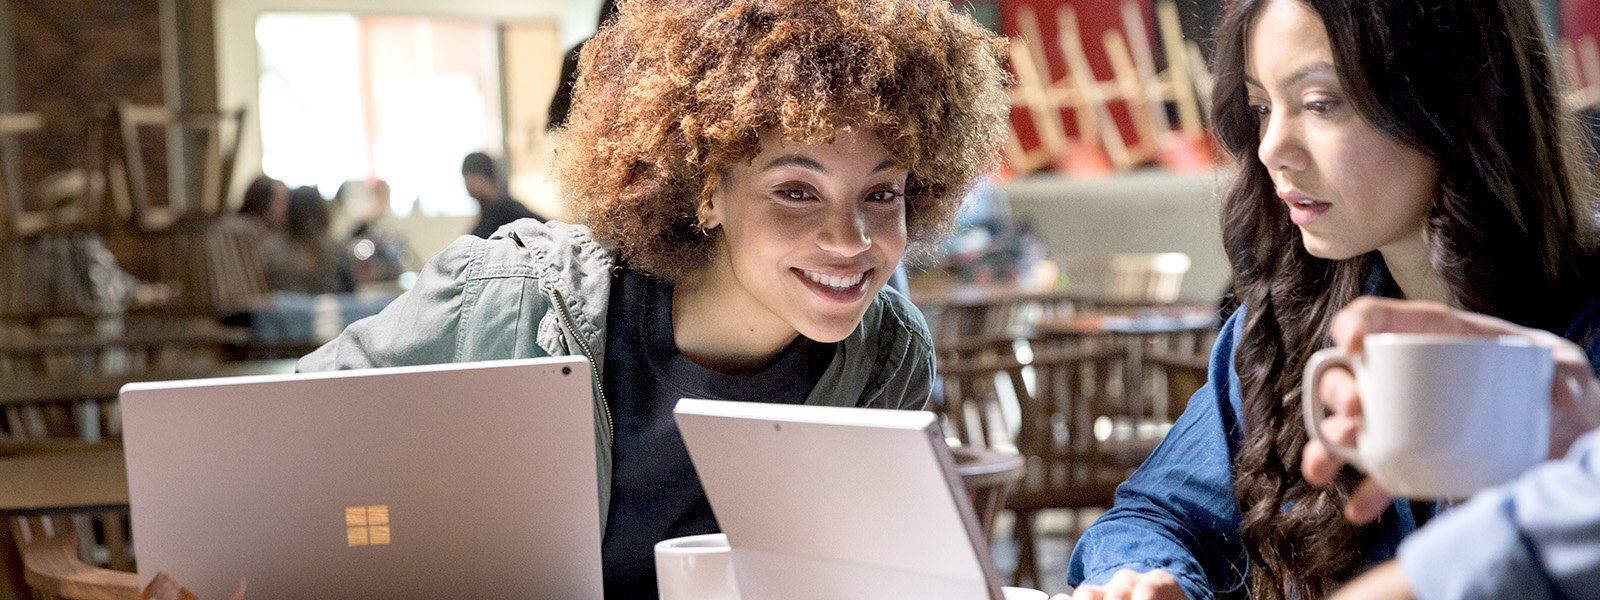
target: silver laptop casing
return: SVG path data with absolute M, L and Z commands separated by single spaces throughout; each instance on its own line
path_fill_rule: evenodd
M 249 600 L 368 598 L 603 598 L 593 391 L 588 363 L 580 358 L 545 358 L 303 374 L 129 384 L 120 393 L 134 538 L 141 584 L 162 570 L 203 599 L 228 599 L 245 579 Z M 388 544 L 379 542 L 378 520 L 387 520 Z
M 920 600 L 999 600 L 1003 598 L 997 574 L 967 494 L 933 412 L 682 399 L 674 411 L 681 433 L 718 521 L 731 546 L 741 600 L 880 600 L 884 598 L 916 598 Z

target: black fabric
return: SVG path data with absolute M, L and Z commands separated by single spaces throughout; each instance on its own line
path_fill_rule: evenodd
M 568 50 L 564 57 L 556 89 L 547 112 L 547 120 L 546 129 L 552 131 L 563 127 L 566 123 L 571 110 L 572 98 L 575 88 L 579 60 L 583 46 L 589 40 L 585 39 Z
M 678 399 L 685 397 L 803 404 L 822 375 L 835 353 L 835 345 L 818 343 L 800 336 L 759 372 L 731 376 L 702 367 L 678 352 L 673 336 L 671 283 L 622 267 L 614 277 L 607 317 L 608 327 L 603 383 L 614 421 L 612 489 L 603 549 L 606 599 L 657 598 L 653 553 L 655 542 L 676 537 L 718 532 L 718 527 L 671 413 Z
M 508 196 L 503 196 L 501 199 L 483 206 L 481 212 L 479 220 L 472 230 L 471 234 L 477 237 L 487 239 L 502 226 L 522 218 L 533 218 L 543 222 L 542 218 L 527 208 L 520 202 Z

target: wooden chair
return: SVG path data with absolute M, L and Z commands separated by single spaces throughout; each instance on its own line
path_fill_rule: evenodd
M 1009 493 L 1024 476 L 1027 461 L 1016 452 L 1003 405 L 1008 402 L 1015 407 L 1015 395 L 1007 389 L 1021 383 L 1021 369 L 1007 339 L 1000 343 L 986 344 L 980 341 L 963 350 L 948 350 L 950 358 L 940 357 L 941 404 L 932 407 L 941 414 L 947 436 L 955 436 L 950 440 L 957 471 L 967 489 L 986 539 L 992 539 L 994 521 Z
M 1184 276 L 1193 262 L 1187 254 L 1175 252 L 1161 253 L 1121 253 L 1104 255 L 1068 257 L 1064 262 L 1067 274 L 1072 287 L 1079 294 L 1085 296 L 1099 296 L 1109 303 L 1127 307 L 1141 305 L 1161 305 L 1174 303 L 1179 297 Z
M 133 572 L 125 510 L 67 515 L 20 517 L 13 525 L 17 545 L 22 548 L 23 578 L 36 598 L 48 600 L 132 600 L 138 596 L 138 576 Z
M 930 408 L 941 414 L 946 435 L 954 438 L 951 445 L 984 449 L 1016 449 L 1014 427 L 1015 417 L 1008 419 L 1007 414 L 1015 415 L 1020 409 L 1018 390 L 1024 389 L 1023 366 L 1013 354 L 993 353 L 985 355 L 959 355 L 941 356 L 939 368 L 939 403 Z
M 1121 391 L 1125 354 L 1120 348 L 1054 348 L 1036 354 L 1027 368 L 1032 377 L 1030 385 L 1019 388 L 1020 425 L 1016 440 L 1017 450 L 1027 458 L 1027 474 L 1006 504 L 1016 515 L 1014 537 L 1019 544 L 1018 565 L 1013 582 L 1037 581 L 1035 517 L 1042 509 L 1076 509 L 1112 506 L 1115 489 L 1148 454 L 1159 440 L 1119 439 L 1112 435 L 1103 440 L 1095 434 L 1097 422 L 1104 418 L 1138 417 L 1137 409 Z
M 1002 508 L 1011 489 L 1023 478 L 1025 471 L 1025 459 L 1016 453 L 962 446 L 951 449 L 956 465 L 956 469 L 967 490 L 985 540 L 993 540 L 993 528 L 996 517 Z
M 1165 420 L 1174 421 L 1184 411 L 1190 398 L 1206 383 L 1208 375 L 1208 357 L 1202 355 L 1162 354 L 1151 353 L 1145 357 L 1145 361 L 1159 377 L 1158 383 L 1166 401 Z

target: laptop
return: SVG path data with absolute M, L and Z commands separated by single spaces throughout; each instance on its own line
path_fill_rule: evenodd
M 1004 597 L 990 553 L 934 413 L 928 412 L 682 399 L 674 411 L 683 438 L 721 528 L 727 534 L 742 600 L 859 600 L 916 597 L 922 600 L 1000 600 Z
M 309 598 L 570 598 L 599 600 L 603 597 L 593 394 L 588 363 L 580 358 L 546 358 L 316 373 L 128 384 L 120 396 L 134 538 L 141 583 L 163 570 L 203 600 L 232 597 L 244 579 L 250 600 Z

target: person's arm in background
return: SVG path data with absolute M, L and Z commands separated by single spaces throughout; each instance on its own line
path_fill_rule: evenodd
M 1468 502 L 1440 516 L 1401 543 L 1398 558 L 1349 583 L 1334 600 L 1355 600 L 1391 598 L 1417 598 L 1423 600 L 1468 600 L 1512 598 L 1588 598 L 1600 590 L 1600 429 L 1578 440 L 1564 460 L 1542 464 L 1511 483 L 1480 492 Z
M 1116 505 L 1086 530 L 1076 543 L 1069 567 L 1069 583 L 1076 585 L 1074 600 L 1127 597 L 1208 599 L 1245 594 L 1245 555 L 1240 539 L 1240 519 L 1233 490 L 1232 463 L 1233 449 L 1244 435 L 1235 399 L 1238 380 L 1232 366 L 1233 351 L 1243 318 L 1242 311 L 1225 324 L 1212 353 L 1207 383 L 1191 399 L 1188 407 L 1154 453 L 1117 490 Z

